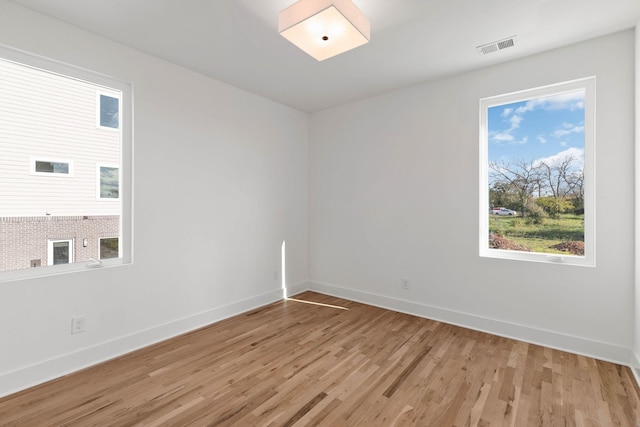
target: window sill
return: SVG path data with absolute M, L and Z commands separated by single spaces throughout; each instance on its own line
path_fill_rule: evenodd
M 96 265 L 91 261 L 81 262 L 70 264 L 38 267 L 16 270 L 5 271 L 0 274 L 0 283 L 31 279 L 52 276 L 63 275 L 72 273 L 118 267 L 132 264 L 132 261 L 126 260 L 121 258 L 102 260 L 101 264 Z
M 581 256 L 545 253 L 523 252 L 508 250 L 481 248 L 479 254 L 481 258 L 491 258 L 535 262 L 542 263 L 568 265 L 573 266 L 595 267 L 595 260 L 593 256 Z

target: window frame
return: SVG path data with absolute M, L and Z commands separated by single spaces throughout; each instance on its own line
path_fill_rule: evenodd
M 479 257 L 484 258 L 492 258 L 538 262 L 595 267 L 596 263 L 596 211 L 595 207 L 596 179 L 595 157 L 596 151 L 596 80 L 595 76 L 573 80 L 480 99 L 479 106 L 479 141 L 480 157 L 479 174 Z M 492 107 L 572 92 L 578 90 L 585 90 L 584 112 L 585 116 L 584 151 L 584 240 L 585 252 L 584 256 L 496 249 L 489 248 L 489 213 L 488 142 L 488 110 Z
M 0 58 L 7 61 L 38 69 L 72 79 L 89 82 L 94 85 L 103 87 L 106 95 L 113 96 L 113 90 L 120 91 L 119 104 L 119 128 L 106 128 L 120 133 L 121 140 L 119 170 L 120 231 L 119 242 L 119 258 L 107 259 L 99 266 L 105 268 L 133 264 L 133 118 L 133 87 L 131 83 L 117 78 L 52 59 L 13 48 L 0 44 Z M 33 278 L 73 273 L 95 269 L 95 264 L 80 262 L 75 262 L 69 264 L 45 266 L 47 268 L 28 268 L 17 270 L 0 271 L 0 283 Z M 62 174 L 53 174 L 43 173 L 48 176 L 65 176 Z
M 48 239 L 47 244 L 47 267 L 55 266 L 60 265 L 69 265 L 74 263 L 75 258 L 74 253 L 75 249 L 74 238 L 68 238 L 66 239 Z M 54 265 L 54 249 L 53 244 L 62 242 L 69 242 L 69 259 L 68 263 Z

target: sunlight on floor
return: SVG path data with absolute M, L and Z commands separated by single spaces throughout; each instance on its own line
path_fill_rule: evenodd
M 288 301 L 291 301 L 320 306 L 344 310 L 349 310 L 349 308 L 338 306 L 327 304 L 309 301 L 296 299 L 294 298 L 284 298 Z

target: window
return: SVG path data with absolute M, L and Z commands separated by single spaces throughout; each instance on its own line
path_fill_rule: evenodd
M 0 123 L 0 201 L 0 281 L 82 270 L 94 259 L 104 259 L 104 267 L 128 264 L 132 259 L 132 135 L 131 88 L 127 83 L 37 56 L 0 47 L 0 109 L 2 116 Z
M 595 77 L 578 80 L 489 98 L 480 99 L 480 256 L 489 257 L 595 266 L 595 211 L 594 196 L 595 158 Z
M 47 160 L 43 159 L 33 158 L 31 161 L 31 174 L 36 175 L 47 175 L 72 176 L 72 162 L 65 160 Z
M 100 260 L 114 258 L 119 258 L 119 240 L 116 236 L 111 238 L 100 238 L 100 245 L 99 252 L 100 250 L 99 258 Z
M 98 126 L 102 128 L 111 129 L 119 129 L 119 98 L 114 95 L 109 95 L 102 93 L 98 93 Z
M 73 239 L 67 239 L 65 240 L 49 240 L 48 245 L 48 265 L 53 265 L 68 264 L 73 263 Z
M 98 199 L 119 199 L 119 168 L 116 166 L 108 166 L 98 165 L 98 175 L 97 180 L 99 184 L 98 187 Z

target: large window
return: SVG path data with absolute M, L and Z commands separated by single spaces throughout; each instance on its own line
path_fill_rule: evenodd
M 595 151 L 595 77 L 483 99 L 480 102 L 480 256 L 583 265 L 595 265 L 594 155 Z
M 0 197 L 0 281 L 83 269 L 95 259 L 106 260 L 101 265 L 110 266 L 131 262 L 131 183 L 132 123 L 130 86 L 126 83 L 81 69 L 0 47 Z

